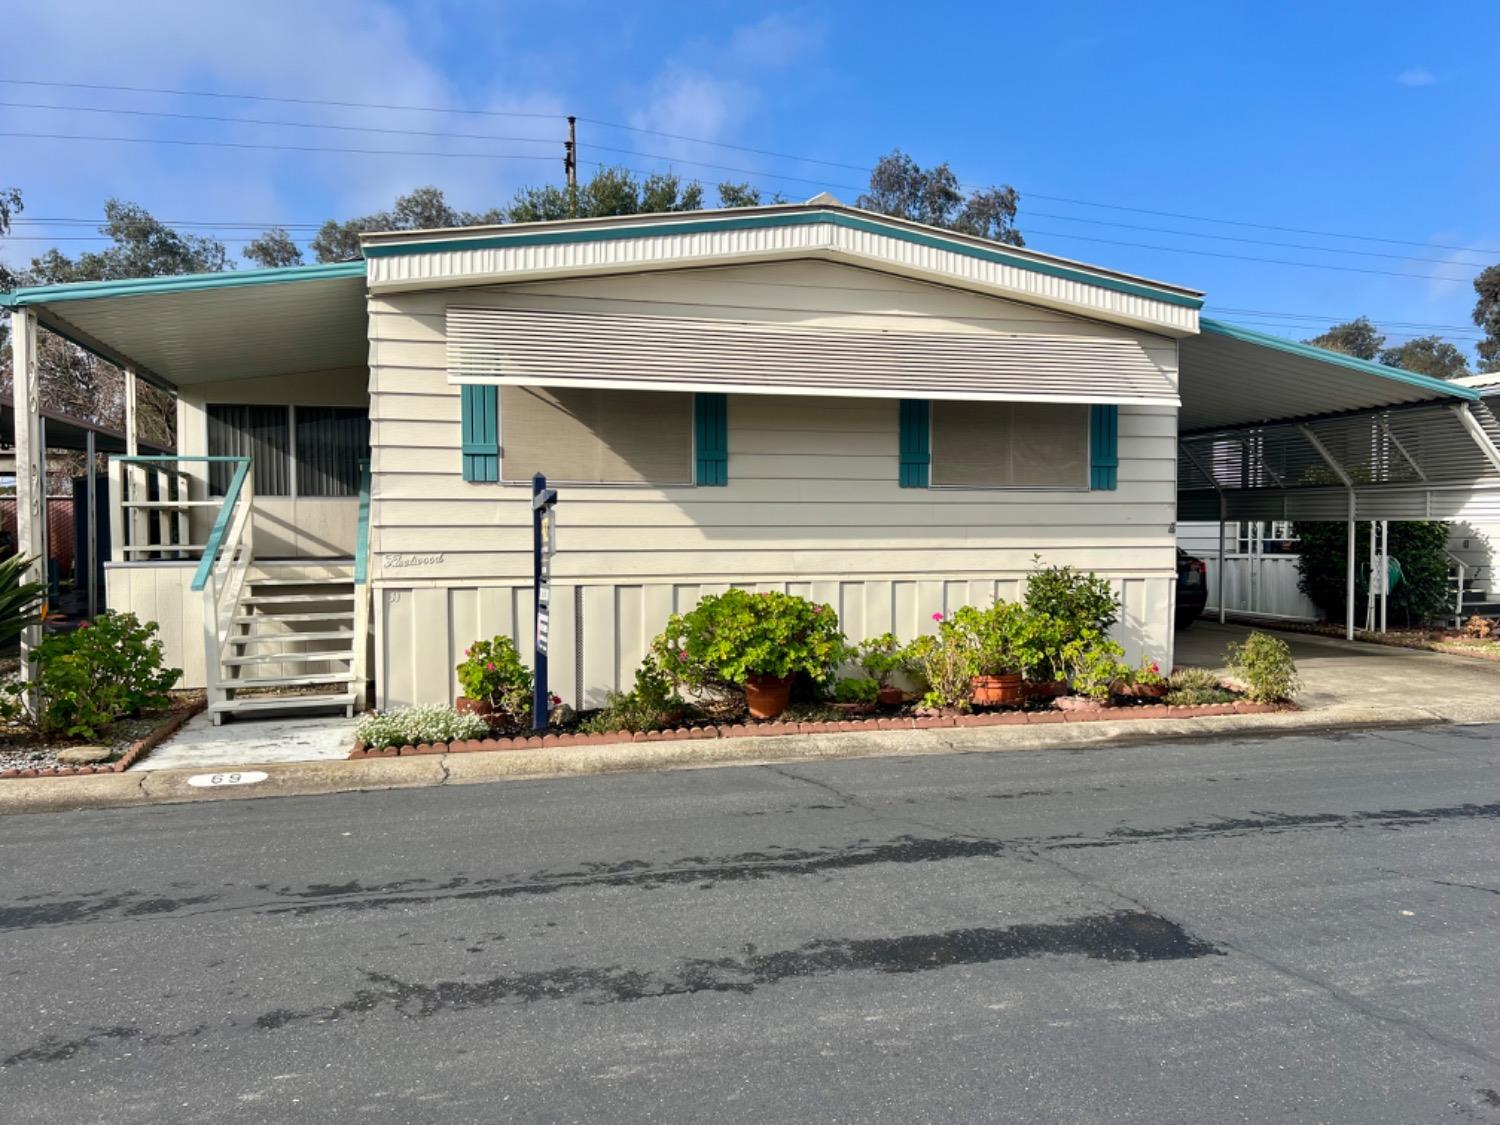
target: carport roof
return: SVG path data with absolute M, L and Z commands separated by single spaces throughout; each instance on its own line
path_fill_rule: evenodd
M 1481 395 L 1475 388 L 1371 362 L 1209 318 L 1200 318 L 1201 335 L 1181 339 L 1179 358 L 1182 406 L 1178 427 L 1184 435 L 1437 401 L 1478 401 Z

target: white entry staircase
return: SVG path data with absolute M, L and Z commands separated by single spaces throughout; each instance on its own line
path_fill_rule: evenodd
M 350 716 L 362 704 L 359 648 L 365 632 L 357 627 L 357 616 L 364 604 L 355 583 L 352 564 L 251 564 L 220 660 L 220 670 L 209 707 L 217 724 L 225 714 L 341 708 Z

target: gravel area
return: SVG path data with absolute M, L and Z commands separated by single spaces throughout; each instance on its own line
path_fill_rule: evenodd
M 132 744 L 150 734 L 176 712 L 193 707 L 200 701 L 203 692 L 175 692 L 172 706 L 167 710 L 116 722 L 102 739 L 95 743 L 72 739 L 42 742 L 25 732 L 14 729 L 0 729 L 0 769 L 44 769 L 59 767 L 58 752 L 71 746 L 86 745 L 100 745 L 110 750 L 109 761 L 114 761 L 124 754 Z

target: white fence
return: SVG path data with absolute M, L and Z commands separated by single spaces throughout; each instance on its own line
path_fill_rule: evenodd
M 1313 621 L 1321 618 L 1317 608 L 1298 588 L 1299 556 L 1286 554 L 1270 555 L 1232 553 L 1225 556 L 1224 595 L 1225 611 L 1290 620 Z M 1218 614 L 1218 560 L 1215 552 L 1202 552 L 1198 555 L 1207 565 L 1208 603 L 1205 615 Z

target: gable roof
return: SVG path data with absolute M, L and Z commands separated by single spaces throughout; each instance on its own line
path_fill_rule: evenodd
M 642 215 L 433 231 L 369 233 L 361 237 L 372 293 L 491 284 L 548 277 L 585 276 L 796 258 L 826 258 L 1174 335 L 1195 334 L 1202 293 L 1186 288 L 833 203 L 821 202 L 714 211 Z

